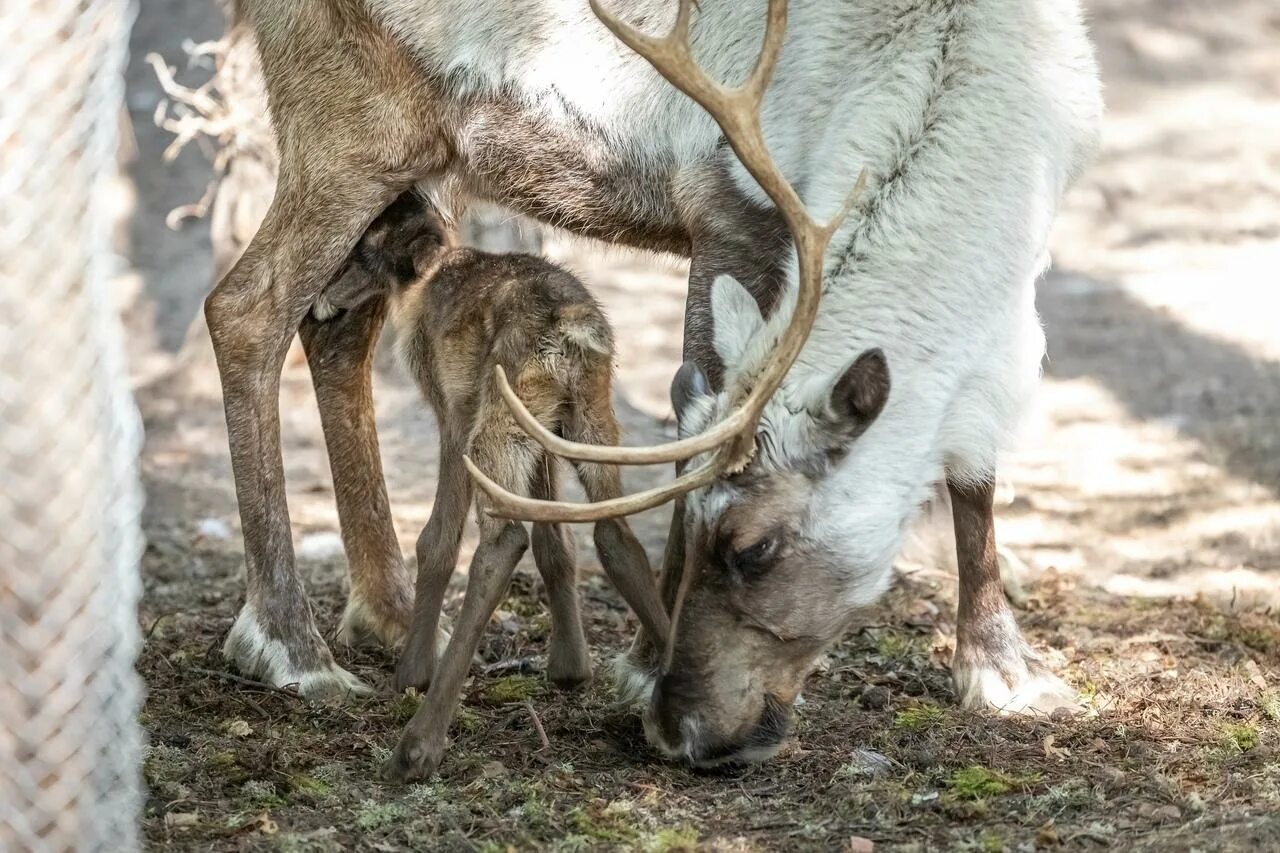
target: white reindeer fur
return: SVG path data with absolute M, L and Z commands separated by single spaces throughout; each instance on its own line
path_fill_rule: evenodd
M 795 458 L 812 448 L 813 411 L 858 353 L 879 346 L 887 356 L 893 386 L 884 412 L 827 477 L 811 510 L 808 535 L 848 556 L 850 605 L 865 604 L 883 590 L 905 526 L 943 473 L 960 478 L 989 475 L 1038 377 L 1044 342 L 1034 308 L 1034 283 L 1047 264 L 1046 240 L 1060 197 L 1093 151 L 1101 107 L 1095 66 L 1076 0 L 792 0 L 786 45 L 763 108 L 762 123 L 772 154 L 819 220 L 837 210 L 862 168 L 869 170 L 868 190 L 829 248 L 824 295 L 815 329 L 761 427 L 777 435 L 768 452 Z M 582 0 L 366 0 L 367 5 L 427 66 L 444 75 L 460 93 L 510 91 L 552 123 L 587 122 L 614 157 L 633 163 L 676 163 L 677 181 L 720 156 L 719 131 L 706 115 L 609 34 Z M 701 0 L 694 14 L 694 54 L 717 79 L 739 81 L 755 60 L 763 31 L 765 0 Z M 716 344 L 732 377 L 756 368 L 789 316 L 794 290 L 765 323 L 746 294 L 727 278 L 713 289 Z M 666 32 L 677 0 L 603 0 L 622 20 L 645 20 L 646 32 Z M 691 427 L 699 430 L 725 403 L 705 400 Z M 763 196 L 736 162 L 733 174 L 744 191 Z M 694 503 L 713 513 L 721 486 Z M 788 465 L 788 458 L 765 458 L 763 464 Z

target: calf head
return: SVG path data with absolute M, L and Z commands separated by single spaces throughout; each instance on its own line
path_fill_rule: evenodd
M 319 321 L 329 320 L 342 311 L 352 309 L 375 296 L 388 296 L 395 288 L 406 286 L 424 275 L 452 244 L 452 234 L 443 218 L 432 205 L 412 190 L 400 196 L 370 224 L 354 248 L 344 268 L 321 292 L 313 305 L 312 313 Z
M 669 663 L 655 686 L 645 718 L 647 736 L 665 753 L 703 765 L 765 759 L 783 743 L 801 685 L 822 651 L 846 630 L 854 610 L 873 601 L 887 585 L 892 552 L 881 544 L 886 536 L 862 536 L 842 503 L 841 466 L 885 405 L 890 387 L 887 363 L 881 350 L 871 349 L 822 376 L 797 367 L 788 381 L 766 407 L 756 435 L 757 452 L 746 469 L 685 497 L 685 594 Z M 729 378 L 771 352 L 771 336 L 754 300 L 732 278 L 720 277 L 712 291 L 717 350 Z M 673 383 L 672 396 L 682 436 L 697 434 L 730 404 L 725 393 L 712 393 L 700 369 L 686 363 Z

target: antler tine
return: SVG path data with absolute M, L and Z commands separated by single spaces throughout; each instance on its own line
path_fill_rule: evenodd
M 469 456 L 464 456 L 464 463 L 473 479 L 490 500 L 491 506 L 486 508 L 486 513 L 494 517 L 533 522 L 591 522 L 635 514 L 661 505 L 679 496 L 712 483 L 724 469 L 724 464 L 715 458 L 663 486 L 610 500 L 588 503 L 574 503 L 533 499 L 512 493 L 493 480 L 480 469 Z
M 828 243 L 867 185 L 865 169 L 834 218 L 819 225 L 769 153 L 761 127 L 760 108 L 782 50 L 787 24 L 787 0 L 769 0 L 763 46 L 751 71 L 741 84 L 730 88 L 712 79 L 692 58 L 689 36 L 691 13 L 696 0 L 680 0 L 675 22 L 668 35 L 657 37 L 644 34 L 604 10 L 600 0 L 589 0 L 593 12 L 619 40 L 644 58 L 672 84 L 704 108 L 718 124 L 742 165 L 771 199 L 793 235 L 799 275 L 796 299 L 789 323 L 777 340 L 772 356 L 754 376 L 744 378 L 735 389 L 730 414 L 696 437 L 648 447 L 607 447 L 567 441 L 541 425 L 521 402 L 499 367 L 495 377 L 500 394 L 523 429 L 551 453 L 571 459 L 612 464 L 650 464 L 685 460 L 719 447 L 712 459 L 666 486 L 619 499 L 591 504 L 571 504 L 531 500 L 508 492 L 468 462 L 469 471 L 493 502 L 492 515 L 542 521 L 591 521 L 638 512 L 713 482 L 720 475 L 741 470 L 755 452 L 754 435 L 762 412 L 800 352 L 815 321 L 822 290 L 822 267 Z

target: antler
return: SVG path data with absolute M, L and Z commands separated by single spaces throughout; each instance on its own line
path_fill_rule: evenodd
M 762 412 L 802 349 L 816 318 L 821 293 L 823 261 L 827 245 L 866 185 L 865 169 L 839 211 L 826 224 L 815 221 L 768 151 L 760 123 L 761 105 L 782 49 L 787 21 L 788 0 L 770 0 L 762 50 L 744 82 L 731 88 L 712 79 L 692 58 L 689 38 L 691 12 L 698 0 L 680 0 L 674 27 L 665 37 L 644 35 L 604 10 L 598 0 L 589 0 L 593 12 L 619 40 L 648 61 L 661 75 L 705 109 L 717 123 L 742 164 L 774 203 L 793 236 L 798 262 L 798 293 L 792 316 L 773 353 L 756 376 L 736 384 L 730 414 L 697 436 L 649 447 L 600 446 L 564 440 L 540 424 L 514 392 L 500 366 L 495 371 L 496 386 L 521 427 L 550 452 L 568 459 L 630 465 L 665 463 L 686 460 L 710 450 L 719 449 L 708 461 L 664 486 L 609 501 L 577 504 L 523 498 L 502 488 L 467 459 L 468 470 L 493 503 L 488 512 L 496 516 L 533 521 L 592 521 L 631 514 L 653 507 L 713 482 L 722 475 L 743 469 L 755 451 L 755 434 Z

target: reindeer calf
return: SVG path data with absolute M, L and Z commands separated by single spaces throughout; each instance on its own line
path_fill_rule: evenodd
M 501 600 L 530 539 L 521 523 L 489 516 L 483 494 L 474 500 L 481 539 L 472 561 L 464 603 L 451 640 L 437 664 L 437 632 L 443 596 L 457 560 L 464 521 L 474 493 L 463 455 L 510 491 L 533 498 L 556 499 L 556 461 L 515 420 L 493 383 L 494 367 L 500 365 L 538 422 L 568 439 L 592 444 L 617 444 L 619 431 L 611 405 L 613 338 L 607 319 L 579 280 L 543 259 L 521 254 L 491 254 L 454 246 L 440 219 L 415 194 L 406 193 L 375 221 L 357 246 L 346 269 L 322 292 L 312 311 L 322 321 L 375 295 L 389 296 L 401 356 L 437 415 L 440 435 L 440 476 L 434 508 L 417 544 L 418 576 L 414 618 L 396 675 L 396 688 L 429 688 L 393 760 L 402 766 L 395 778 L 432 773 L 443 754 L 447 728 L 485 625 Z M 590 679 L 591 671 L 580 615 L 572 534 L 562 523 L 534 523 L 532 541 L 535 562 L 548 590 L 552 625 L 547 675 L 558 686 L 575 687 Z M 644 551 L 624 519 L 606 519 L 595 524 L 595 545 L 605 571 L 652 636 L 664 637 L 669 625 Z M 623 494 L 616 466 L 577 461 L 575 470 L 591 501 L 610 500 Z

